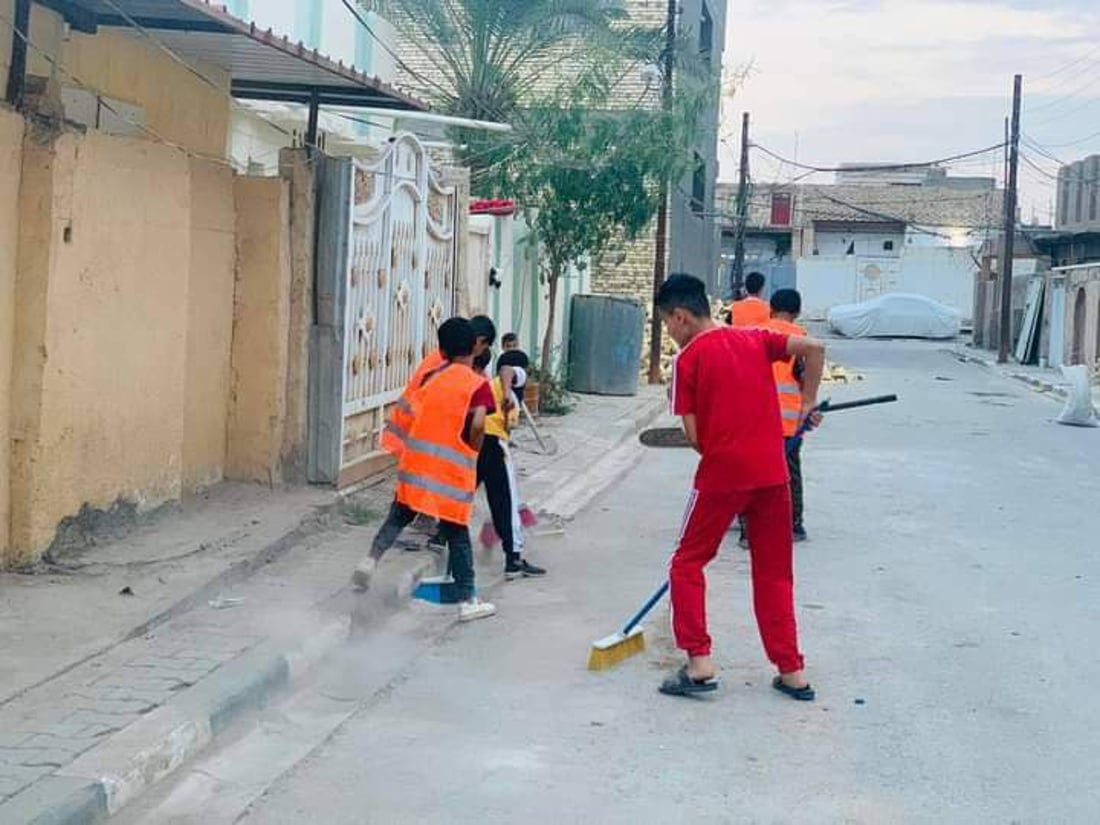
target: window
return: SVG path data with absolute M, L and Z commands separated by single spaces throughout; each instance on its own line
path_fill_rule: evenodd
M 774 226 L 790 226 L 792 219 L 792 206 L 791 195 L 787 193 L 773 193 L 771 204 L 771 224 Z
M 709 66 L 711 62 L 714 45 L 714 23 L 706 3 L 702 4 L 699 32 L 699 49 L 701 57 L 705 63 Z
M 888 252 L 894 251 L 895 247 L 893 240 L 886 240 L 883 244 L 883 251 Z
M 697 152 L 693 154 L 695 159 L 692 183 L 691 210 L 698 216 L 702 216 L 705 210 L 707 195 L 707 163 Z
M 1091 177 L 1088 183 L 1088 187 L 1090 196 L 1089 221 L 1096 221 L 1098 217 L 1098 208 L 1100 208 L 1100 203 L 1098 203 L 1098 188 L 1100 188 L 1096 177 Z

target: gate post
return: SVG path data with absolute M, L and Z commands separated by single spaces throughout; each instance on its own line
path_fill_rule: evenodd
M 316 207 L 318 211 L 314 284 L 315 310 L 310 342 L 309 375 L 309 405 L 308 480 L 312 483 L 337 484 L 340 474 L 342 460 L 347 281 L 351 227 L 353 164 L 351 158 L 334 158 L 318 155 L 315 159 L 318 164 Z

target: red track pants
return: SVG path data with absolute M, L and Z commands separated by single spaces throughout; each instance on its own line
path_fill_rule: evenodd
M 692 492 L 678 547 L 671 561 L 669 574 L 673 625 L 677 646 L 693 657 L 711 655 L 711 639 L 707 632 L 705 567 L 713 560 L 734 518 L 739 514 L 744 516 L 750 548 L 754 609 L 765 652 L 782 674 L 803 669 L 803 659 L 798 647 L 793 590 L 793 556 L 790 491 L 788 484 L 782 486 L 739 492 Z

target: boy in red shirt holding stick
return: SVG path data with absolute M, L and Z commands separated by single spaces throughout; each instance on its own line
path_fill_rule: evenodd
M 792 698 L 810 702 L 815 695 L 803 672 L 804 660 L 798 646 L 793 589 L 792 508 L 781 415 L 771 364 L 793 357 L 803 359 L 802 414 L 817 425 L 817 394 L 824 366 L 825 346 L 814 339 L 793 337 L 768 330 L 722 327 L 712 320 L 704 283 L 691 275 L 670 275 L 658 293 L 657 308 L 668 331 L 681 350 L 674 363 L 672 389 L 673 413 L 681 416 L 688 439 L 701 455 L 678 546 L 670 563 L 669 576 L 674 635 L 678 646 L 687 653 L 688 663 L 660 686 L 663 693 L 685 697 L 718 689 L 707 626 L 705 568 L 714 557 L 734 517 L 745 517 L 751 555 L 754 610 L 767 657 L 779 670 L 772 687 Z

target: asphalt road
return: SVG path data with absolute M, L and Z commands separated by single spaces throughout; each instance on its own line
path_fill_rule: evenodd
M 678 700 L 657 695 L 656 685 L 677 662 L 663 609 L 648 623 L 649 652 L 603 675 L 584 670 L 589 643 L 613 630 L 660 580 L 678 528 L 694 464 L 687 452 L 656 451 L 570 525 L 566 539 L 542 541 L 538 557 L 552 576 L 508 585 L 492 594 L 499 616 L 451 631 L 434 643 L 411 631 L 385 649 L 364 645 L 349 653 L 363 680 L 342 682 L 343 714 L 295 714 L 297 751 L 273 728 L 244 736 L 207 760 L 205 786 L 178 786 L 132 821 L 213 823 L 237 819 L 256 825 L 495 823 L 1091 823 L 1100 818 L 1100 749 L 1097 744 L 1100 547 L 1100 432 L 1056 426 L 1057 404 L 982 367 L 959 363 L 938 344 L 836 343 L 832 355 L 866 380 L 831 392 L 836 400 L 897 391 L 903 402 L 888 408 L 836 413 L 805 450 L 808 543 L 798 546 L 799 615 L 809 672 L 820 699 L 808 706 L 775 695 L 750 612 L 746 555 L 730 541 L 710 570 L 710 610 L 723 688 L 710 700 Z M 256 766 L 248 787 L 216 772 L 250 761 Z

